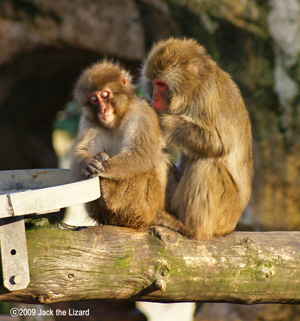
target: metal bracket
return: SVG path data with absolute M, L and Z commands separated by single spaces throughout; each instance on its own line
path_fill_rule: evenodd
M 27 246 L 25 230 L 24 216 L 20 216 L 18 217 L 1 218 L 0 221 L 1 259 L 2 265 L 3 284 L 6 288 L 11 291 L 27 288 L 30 281 Z
M 81 203 L 88 202 L 99 198 L 101 194 L 100 189 L 99 178 L 97 177 L 81 181 L 77 181 L 69 170 L 51 169 L 45 169 L 43 170 L 26 170 L 6 171 L 0 172 L 0 240 L 3 283 L 6 288 L 11 291 L 25 289 L 28 285 L 30 280 L 27 245 L 24 219 L 24 215 L 31 214 L 41 214 L 54 212 L 58 209 Z

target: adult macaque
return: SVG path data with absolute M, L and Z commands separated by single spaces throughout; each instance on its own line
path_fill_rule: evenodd
M 189 237 L 197 239 L 204 239 L 216 235 L 224 235 L 231 232 L 235 227 L 242 212 L 248 203 L 251 194 L 252 160 L 252 142 L 250 121 L 239 90 L 229 75 L 218 67 L 207 53 L 205 49 L 192 39 L 171 39 L 155 44 L 145 61 L 142 71 L 142 83 L 151 101 L 152 105 L 159 114 L 160 125 L 167 143 L 177 146 L 181 152 L 177 175 L 178 180 L 175 186 L 176 177 L 172 178 L 173 183 L 171 187 L 173 194 L 169 196 L 171 200 L 169 206 L 171 211 L 176 213 L 185 226 Z
M 135 94 L 129 73 L 122 69 L 116 64 L 106 61 L 95 64 L 83 72 L 75 87 L 75 98 L 82 108 L 82 113 L 79 131 L 72 153 L 71 170 L 82 178 L 101 176 L 101 198 L 85 205 L 89 216 L 99 223 L 124 226 L 139 227 L 145 227 L 151 225 L 163 225 L 183 233 L 185 231 L 182 223 L 164 211 L 165 191 L 167 181 L 168 163 L 168 156 L 162 151 L 165 145 L 159 125 L 157 116 L 147 102 L 138 98 Z

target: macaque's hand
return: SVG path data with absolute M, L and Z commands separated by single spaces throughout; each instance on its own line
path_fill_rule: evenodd
M 83 161 L 81 169 L 82 174 L 87 178 L 99 176 L 106 171 L 107 165 L 108 159 L 109 161 L 109 156 L 104 152 L 100 152 L 92 157 Z
M 102 167 L 101 172 L 103 173 L 107 172 L 108 168 L 108 164 L 109 156 L 108 154 L 104 152 L 101 152 L 99 153 L 95 155 L 94 154 L 94 159 L 101 163 L 102 165 Z

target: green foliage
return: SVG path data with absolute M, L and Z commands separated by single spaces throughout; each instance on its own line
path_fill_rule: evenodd
M 54 124 L 54 129 L 59 129 L 67 131 L 71 136 L 75 136 L 78 130 L 80 114 L 80 108 L 75 102 L 71 101 L 66 104 L 65 109 L 57 113 L 57 118 Z
M 145 99 L 147 99 L 145 92 L 143 90 L 142 86 L 139 85 L 136 89 L 136 93 L 138 97 Z

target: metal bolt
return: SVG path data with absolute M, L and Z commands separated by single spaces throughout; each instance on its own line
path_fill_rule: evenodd
M 14 284 L 18 284 L 22 282 L 22 276 L 18 275 L 13 276 L 13 279 L 12 279 L 14 283 Z

